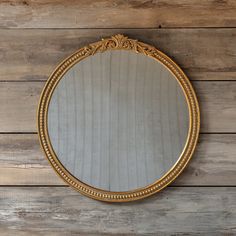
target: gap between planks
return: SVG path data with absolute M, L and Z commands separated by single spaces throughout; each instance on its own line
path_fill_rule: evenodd
M 56 187 L 54 188 L 61 187 L 69 187 L 77 192 L 80 192 L 78 191 L 66 184 L 61 184 L 59 185 L 0 185 L 0 188 L 8 187 L 11 188 L 23 188 L 21 187 L 28 188 L 45 188 Z M 225 187 L 236 188 L 236 185 L 203 185 L 170 185 L 165 187 L 166 188 L 193 188 L 191 187 L 198 188 L 223 188 Z
M 31 79 L 33 80 L 0 80 L 0 83 L 8 83 L 15 82 L 20 83 L 24 82 L 22 83 L 33 82 L 45 82 L 48 80 L 37 80 Z M 194 82 L 235 82 L 236 80 L 236 76 L 234 80 L 194 80 Z M 191 79 L 190 82 L 192 81 Z
M 0 132 L 0 134 L 6 135 L 10 134 L 14 134 L 18 135 L 19 133 L 19 135 L 24 134 L 36 134 L 37 136 L 38 132 Z M 225 135 L 223 134 L 228 135 L 226 134 L 232 135 L 236 135 L 236 132 L 199 132 L 199 134 L 217 134 L 221 135 L 219 134 Z
M 214 27 L 207 27 L 209 26 L 203 27 L 198 27 L 200 26 L 192 27 L 171 27 L 159 26 L 157 27 L 118 27 L 112 28 L 114 27 L 104 27 L 106 28 L 98 27 L 88 27 L 90 28 L 84 27 L 79 27 L 75 28 L 65 27 L 58 28 L 52 27 L 48 28 L 32 27 L 10 28 L 8 28 L 0 27 L 0 30 L 43 30 L 41 29 L 46 30 L 159 30 L 174 29 L 172 30 L 179 29 L 184 29 L 188 30 L 197 29 L 235 29 L 236 27 L 236 26 L 231 26 L 227 27 L 227 26 L 222 27 L 218 26 Z

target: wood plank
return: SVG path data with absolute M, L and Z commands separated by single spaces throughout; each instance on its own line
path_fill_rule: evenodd
M 0 134 L 0 185 L 63 185 L 64 183 L 56 174 L 53 170 L 44 156 L 39 144 L 38 136 L 35 134 Z
M 38 138 L 36 134 L 0 134 L 0 185 L 65 185 L 63 181 L 59 178 L 49 164 L 39 146 Z M 195 154 L 189 164 L 183 172 L 172 185 L 179 186 L 188 186 L 192 185 L 201 186 L 209 186 L 207 185 L 218 186 L 226 185 L 230 186 L 235 185 L 236 173 L 236 161 L 235 157 L 236 149 L 236 134 L 201 134 L 200 137 Z
M 196 0 L 190 1 L 181 0 L 181 1 L 176 0 L 144 1 L 146 0 L 130 1 L 100 0 L 95 2 L 91 0 L 84 1 L 84 0 L 77 1 L 73 0 L 66 1 L 62 0 L 42 0 L 38 1 L 24 0 L 7 0 L 1 1 L 0 8 L 0 27 L 5 28 L 143 28 L 150 27 L 154 28 L 163 27 L 236 27 L 236 4 L 234 0 L 226 1 L 203 0 L 200 2 Z
M 42 88 L 43 88 L 43 83 L 36 83 L 38 82 L 33 83 L 29 82 L 25 83 L 21 83 L 13 82 L 15 83 L 6 82 L 2 82 L 0 88 L 0 118 L 1 116 L 0 125 L 0 132 L 29 132 L 36 131 L 36 126 L 37 106 Z
M 36 115 L 37 107 L 40 95 L 44 82 L 29 82 L 25 83 L 13 82 L 2 82 L 0 88 L 0 132 L 36 132 Z M 231 133 L 236 132 L 236 124 L 235 120 L 236 114 L 236 105 L 235 100 L 236 82 L 222 81 L 215 82 L 209 81 L 200 82 L 200 81 L 193 82 L 200 104 L 201 114 L 201 132 L 229 132 Z
M 65 29 L 57 30 L 53 29 L 35 30 L 31 29 L 23 30 L 0 30 L 0 50 L 1 54 L 0 67 L 0 80 L 8 81 L 13 80 L 25 81 L 40 80 L 46 80 L 49 75 L 59 62 L 79 48 L 104 37 L 108 37 L 117 33 L 122 33 L 145 42 L 152 44 L 164 52 L 176 61 L 184 70 L 192 80 L 236 80 L 236 46 L 235 42 L 236 36 L 236 28 L 229 29 L 172 29 L 150 30 L 125 29 L 119 30 L 110 29 L 108 30 Z
M 90 234 L 99 235 L 185 235 L 234 235 L 236 232 L 235 224 L 236 220 L 236 188 L 230 187 L 214 188 L 172 187 L 168 188 L 157 194 L 151 197 L 138 202 L 115 204 L 109 204 L 93 200 L 81 195 L 71 188 L 63 187 L 40 187 L 16 188 L 2 187 L 0 190 L 0 200 L 1 204 L 0 213 L 0 235 L 18 235 L 19 232 L 25 235 L 86 235 Z
M 225 82 L 219 81 L 217 82 L 194 82 L 193 85 L 197 94 L 198 99 L 200 104 L 201 116 L 201 132 L 216 132 L 214 133 L 220 132 L 224 133 L 225 132 L 234 133 L 236 130 L 236 124 L 235 120 L 236 116 L 236 102 L 235 98 L 236 90 L 236 82 Z
M 236 172 L 236 161 L 235 157 L 236 149 L 236 134 L 200 134 L 199 140 L 197 145 L 196 150 L 190 162 L 187 167 L 184 171 L 177 179 L 172 185 L 181 186 L 195 185 L 198 186 L 206 185 L 219 186 L 235 186 Z

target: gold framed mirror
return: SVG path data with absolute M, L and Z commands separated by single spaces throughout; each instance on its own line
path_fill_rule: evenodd
M 131 201 L 144 198 L 159 191 L 171 183 L 183 170 L 189 161 L 196 147 L 200 126 L 200 113 L 197 98 L 189 80 L 182 70 L 167 56 L 152 46 L 119 34 L 85 46 L 64 60 L 50 76 L 42 92 L 38 109 L 38 132 L 41 145 L 46 156 L 53 168 L 64 181 L 86 196 L 102 201 L 119 202 Z

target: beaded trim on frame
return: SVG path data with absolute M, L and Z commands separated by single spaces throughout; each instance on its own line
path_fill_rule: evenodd
M 152 46 L 127 37 L 123 35 L 119 34 L 91 44 L 80 49 L 62 62 L 55 70 L 49 78 L 42 92 L 38 108 L 38 132 L 41 145 L 46 156 L 52 166 L 59 176 L 67 183 L 83 194 L 87 196 L 98 200 L 112 202 L 124 202 L 142 199 L 159 191 L 171 183 L 183 170 L 191 158 L 198 140 L 200 125 L 200 114 L 198 102 L 194 91 L 189 80 L 182 70 L 167 56 Z M 176 163 L 163 177 L 152 184 L 129 192 L 111 192 L 89 186 L 77 179 L 63 167 L 53 150 L 49 137 L 47 127 L 47 116 L 50 99 L 56 86 L 64 74 L 75 64 L 89 56 L 106 51 L 107 50 L 132 50 L 137 53 L 141 53 L 153 58 L 160 62 L 168 68 L 172 72 L 182 88 L 188 103 L 189 113 L 189 131 L 184 150 Z

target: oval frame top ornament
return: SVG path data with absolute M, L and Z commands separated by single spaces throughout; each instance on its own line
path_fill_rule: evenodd
M 132 201 L 144 198 L 153 194 L 159 191 L 171 183 L 183 170 L 191 158 L 197 143 L 200 127 L 200 112 L 198 102 L 193 88 L 188 78 L 187 77 L 177 64 L 166 55 L 152 46 L 134 39 L 131 39 L 123 35 L 119 34 L 88 45 L 80 49 L 67 58 L 56 68 L 47 81 L 40 98 L 38 109 L 38 133 L 41 146 L 46 156 L 56 173 L 68 184 L 73 187 L 81 193 L 87 196 L 98 200 L 110 202 L 123 202 Z M 47 116 L 50 99 L 55 88 L 62 77 L 72 66 L 89 56 L 106 51 L 107 50 L 131 50 L 137 53 L 141 53 L 158 61 L 164 65 L 167 69 L 171 71 L 181 87 L 183 91 L 188 104 L 189 116 L 189 128 L 187 140 L 185 146 L 181 155 L 173 167 L 161 178 L 150 185 L 131 191 L 119 192 L 115 192 L 107 191 L 89 186 L 73 176 L 60 162 L 54 151 L 49 138 L 47 123 Z

